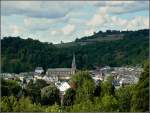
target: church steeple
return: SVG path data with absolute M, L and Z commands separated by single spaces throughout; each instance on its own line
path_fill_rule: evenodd
M 72 69 L 76 70 L 76 65 L 75 58 L 75 54 L 73 54 L 72 67 Z

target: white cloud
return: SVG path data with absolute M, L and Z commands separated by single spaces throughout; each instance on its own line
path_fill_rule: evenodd
M 13 14 L 20 15 L 24 15 L 29 17 L 44 18 L 58 18 L 66 16 L 69 13 L 73 11 L 75 10 L 73 9 L 79 9 L 83 8 L 88 5 L 95 7 L 103 7 L 107 8 L 107 12 L 112 13 L 117 13 L 115 14 L 134 12 L 141 10 L 148 10 L 149 6 L 148 3 L 150 2 L 146 1 L 85 1 L 87 2 L 79 1 L 58 1 L 60 2 L 56 1 L 2 1 L 1 8 L 1 14 L 4 15 L 15 15 Z M 77 14 L 78 15 L 79 13 L 77 12 L 73 14 L 73 16 Z
M 110 25 L 119 27 L 121 30 L 123 28 L 124 29 L 128 22 L 128 20 L 120 18 L 116 16 L 109 17 L 110 19 L 110 24 L 109 22 Z
M 121 30 L 134 30 L 148 28 L 149 24 L 149 19 L 148 17 L 140 16 L 134 16 L 134 18 L 126 19 L 127 18 L 122 18 L 117 15 L 112 15 L 108 12 L 113 12 L 113 10 L 116 14 L 117 12 L 117 11 L 114 6 L 113 8 L 115 8 L 110 10 L 110 7 L 101 7 L 93 16 L 90 20 L 86 22 L 87 27 L 90 28 L 95 29 L 95 31 L 98 26 L 101 27 L 99 28 L 106 27 L 106 29 L 112 29 L 113 27 L 116 28 L 116 27 Z M 119 4 L 123 3 L 121 2 L 117 3 Z M 122 8 L 120 7 L 119 7 L 120 9 Z M 131 3 L 133 2 L 128 2 Z M 123 13 L 123 8 L 122 11 Z
M 26 26 L 28 29 L 35 30 L 39 30 L 37 31 L 41 30 L 45 30 L 49 28 L 50 24 L 52 24 L 54 21 L 48 19 L 40 18 L 42 19 L 32 18 L 25 18 L 24 21 L 25 28 Z
M 63 18 L 54 19 L 42 18 L 33 18 L 29 17 L 31 18 L 28 17 L 24 19 L 24 23 L 25 27 L 33 31 L 44 31 L 52 28 L 52 26 L 55 26 L 61 23 L 65 23 L 67 19 L 68 18 L 63 17 Z
M 93 18 L 86 24 L 89 26 L 96 26 L 105 24 L 108 20 L 108 15 L 106 14 L 95 14 Z
M 133 20 L 128 21 L 126 25 L 126 29 L 130 30 L 134 30 L 132 29 L 136 30 L 140 29 L 149 28 L 149 18 L 147 17 L 138 16 L 132 19 Z
M 52 1 L 54 2 L 46 1 L 2 1 L 1 10 L 2 8 L 2 15 L 15 15 L 13 14 L 18 15 L 22 15 L 30 17 L 41 18 L 57 18 L 64 17 L 71 9 L 71 7 L 65 7 L 65 5 L 61 5 L 61 3 L 56 2 Z
M 62 29 L 63 34 L 64 32 L 64 35 L 68 35 L 72 33 L 75 29 L 75 26 L 70 24 L 67 25 L 63 28 Z
M 51 35 L 56 35 L 57 33 L 57 31 L 53 31 L 55 30 L 51 31 Z
M 22 35 L 23 31 L 24 31 L 23 28 L 19 27 L 15 25 L 10 25 L 9 28 L 9 32 L 10 32 L 12 36 L 17 36 Z
M 70 24 L 67 25 L 60 29 L 57 29 L 50 31 L 50 34 L 54 36 L 62 36 L 71 35 L 75 30 L 75 26 Z
M 96 7 L 97 6 L 100 6 L 104 8 L 105 10 L 105 12 L 112 14 L 123 14 L 128 13 L 141 11 L 150 9 L 149 8 L 149 1 L 104 1 L 106 2 L 102 4 L 101 2 L 97 3 Z
M 94 29 L 88 29 L 84 31 L 84 35 L 87 36 L 93 35 L 93 32 L 95 32 Z
M 108 21 L 109 23 L 110 17 L 110 16 L 107 12 L 107 8 L 109 7 L 103 7 L 99 8 L 99 9 L 94 15 L 87 23 L 88 26 L 94 26 L 92 27 L 96 26 L 103 25 L 107 23 Z
M 62 31 L 63 30 L 58 29 L 50 31 L 50 35 L 55 36 L 63 36 L 64 35 Z

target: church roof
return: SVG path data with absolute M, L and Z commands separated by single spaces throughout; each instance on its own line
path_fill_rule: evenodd
M 71 68 L 50 68 L 46 71 L 71 71 L 73 69 Z

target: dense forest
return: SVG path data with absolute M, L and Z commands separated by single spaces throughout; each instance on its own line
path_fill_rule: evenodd
M 46 81 L 40 80 L 35 81 L 37 82 L 30 81 L 26 88 L 21 88 L 17 81 L 13 80 L 7 80 L 1 79 L 2 83 L 1 87 L 2 95 L 0 105 L 1 110 L 4 112 L 59 112 L 63 111 L 68 112 L 148 112 L 149 110 L 149 65 L 147 60 L 144 66 L 144 71 L 141 75 L 138 83 L 136 84 L 129 85 L 122 87 L 117 90 L 116 90 L 112 84 L 112 76 L 108 77 L 107 81 L 101 82 L 100 82 L 96 85 L 89 73 L 85 71 L 81 71 L 72 76 L 73 77 L 69 80 L 69 84 L 72 86 L 66 92 L 64 96 L 64 99 L 63 104 L 60 104 L 59 93 L 59 91 L 54 84 L 47 84 Z
M 60 45 L 65 45 L 65 43 L 61 44 L 43 43 L 37 40 L 34 40 L 30 38 L 26 39 L 23 39 L 19 37 L 5 37 L 1 39 L 1 71 L 4 72 L 18 73 L 28 71 L 32 71 L 36 68 L 34 67 L 40 66 L 44 68 L 46 70 L 47 68 L 62 67 L 70 67 L 73 55 L 73 53 L 75 53 L 76 59 L 76 64 L 78 69 L 92 69 L 96 67 L 97 66 L 101 66 L 108 65 L 112 66 L 135 65 L 142 65 L 142 62 L 146 59 L 148 59 L 149 53 L 149 30 L 147 29 L 142 29 L 144 30 L 132 31 L 114 31 L 108 30 L 105 32 L 100 31 L 90 36 L 81 38 L 74 41 L 72 45 L 68 46 L 62 46 Z M 89 41 L 95 39 L 92 43 L 83 43 Z M 102 40 L 100 39 L 104 39 L 107 38 L 107 40 Z M 112 37 L 109 39 L 110 35 Z M 114 39 L 117 37 L 117 40 Z

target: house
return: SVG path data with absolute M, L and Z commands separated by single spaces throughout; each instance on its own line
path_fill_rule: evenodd
M 109 73 L 111 71 L 111 67 L 110 66 L 107 66 L 103 67 L 99 70 L 105 74 Z
M 60 95 L 65 95 L 66 89 L 67 91 L 70 87 L 71 88 L 69 84 L 66 82 L 58 82 L 56 83 L 55 84 L 58 89 L 59 89 L 60 93 Z
M 56 86 L 59 90 L 60 91 L 59 94 L 61 101 L 61 106 L 63 104 L 65 92 L 70 88 L 71 88 L 69 84 L 66 82 L 56 82 L 55 84 Z
M 18 78 L 18 74 L 12 73 L 0 73 L 0 77 L 1 77 L 6 80 L 16 80 Z
M 32 79 L 33 81 L 34 77 L 32 76 L 30 76 L 26 78 L 27 85 Z
M 42 79 L 42 76 L 36 75 L 34 75 L 34 79 Z
M 42 67 L 36 67 L 35 69 L 35 73 L 40 74 L 42 74 L 44 71 Z
M 48 84 L 52 82 L 58 82 L 58 77 L 57 76 L 53 77 L 49 77 L 45 75 L 42 79 L 46 81 Z

